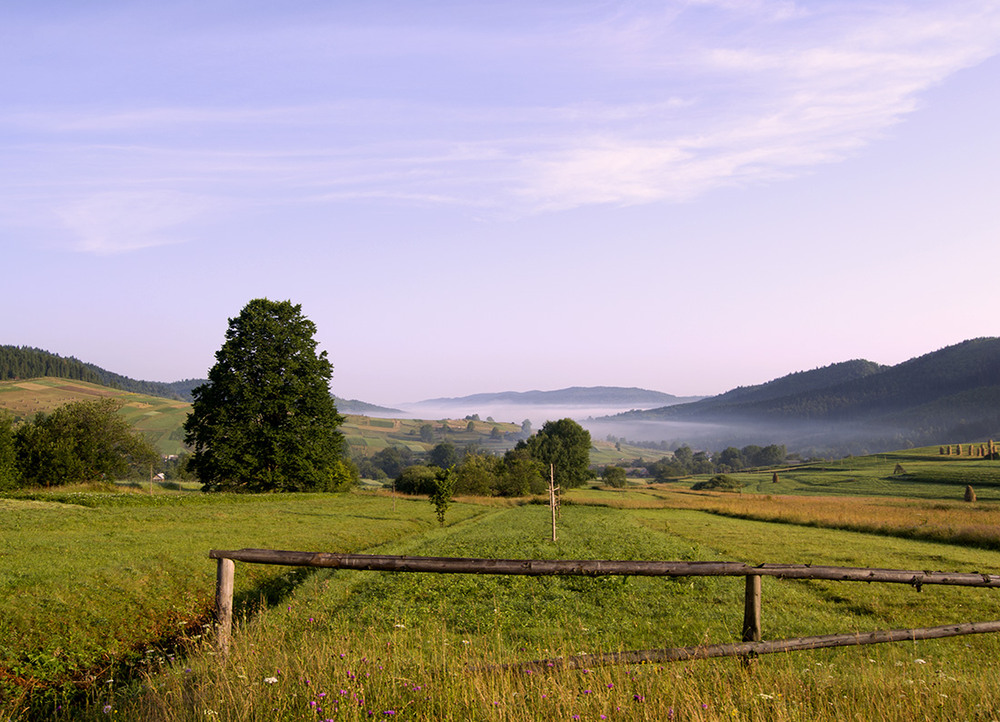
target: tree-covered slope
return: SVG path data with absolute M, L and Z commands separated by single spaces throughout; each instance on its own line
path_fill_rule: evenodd
M 0 349 L 0 380 L 19 380 L 44 377 L 62 378 L 98 384 L 125 391 L 164 398 L 190 401 L 192 388 L 204 383 L 204 379 L 191 379 L 168 383 L 137 380 L 108 371 L 91 363 L 86 363 L 73 357 L 63 357 L 57 354 L 37 348 L 2 345 Z
M 981 338 L 963 342 L 894 366 L 880 366 L 867 361 L 851 361 L 784 377 L 758 386 L 738 389 L 694 403 L 628 414 L 632 417 L 713 422 L 884 421 L 899 425 L 918 425 L 923 428 L 932 416 L 948 426 L 963 419 L 974 422 L 992 413 L 991 401 L 1000 387 L 1000 338 Z
M 0 349 L 0 381 L 27 379 L 47 376 L 96 383 L 101 383 L 99 376 L 91 366 L 73 357 L 63 357 L 40 349 L 22 346 L 2 345 Z

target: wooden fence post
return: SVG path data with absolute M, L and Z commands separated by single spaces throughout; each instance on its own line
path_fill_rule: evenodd
M 221 654 L 225 656 L 228 652 L 232 626 L 232 616 L 235 566 L 235 562 L 231 559 L 219 557 L 217 567 L 216 606 L 216 623 L 217 645 Z
M 760 575 L 746 575 L 745 580 L 745 593 L 744 616 L 742 632 L 742 642 L 760 642 L 762 638 L 761 623 L 761 607 L 762 587 Z M 740 656 L 745 667 L 750 661 L 757 654 L 751 653 Z

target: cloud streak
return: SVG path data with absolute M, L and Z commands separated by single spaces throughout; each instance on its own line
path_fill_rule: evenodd
M 396 49 L 382 54 L 390 69 L 374 77 L 368 95 L 343 93 L 335 102 L 311 92 L 296 100 L 261 97 L 237 104 L 176 102 L 143 103 L 109 97 L 89 105 L 24 104 L 0 118 L 14 140 L 0 149 L 10 173 L 22 172 L 24 183 L 7 179 L 0 189 L 9 199 L 30 194 L 51 219 L 74 234 L 78 251 L 113 254 L 180 241 L 182 226 L 215 210 L 247 203 L 338 203 L 361 200 L 457 206 L 517 216 L 598 204 L 627 205 L 685 201 L 722 187 L 775 181 L 855 154 L 919 107 L 920 94 L 959 70 L 982 62 L 1000 49 L 1000 7 L 991 2 L 932 4 L 884 3 L 739 3 L 717 0 L 674 4 L 602 17 L 552 14 L 546 21 L 560 24 L 547 50 L 540 36 L 515 37 L 505 30 L 474 29 L 483 50 L 436 27 L 424 30 L 444 46 L 412 40 L 414 58 Z M 422 63 L 444 77 L 419 100 L 393 89 L 392 74 Z M 533 66 L 506 56 L 507 68 L 489 70 L 496 93 L 480 93 L 476 66 L 522 49 Z M 309 42 L 296 49 L 300 62 L 318 61 L 317 73 L 330 72 L 318 30 L 309 29 Z M 40 158 L 66 169 L 58 181 L 45 181 L 30 169 Z M 337 48 L 337 61 L 379 56 L 370 46 Z M 440 70 L 441 62 L 470 66 L 467 86 Z M 281 27 L 267 38 L 286 47 L 295 43 L 294 28 Z M 224 88 L 224 71 L 207 84 Z M 564 83 L 565 67 L 582 64 Z M 378 28 L 368 27 L 366 37 L 378 37 Z

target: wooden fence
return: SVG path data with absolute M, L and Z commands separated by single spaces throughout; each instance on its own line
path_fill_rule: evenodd
M 745 576 L 745 592 L 742 642 L 589 655 L 527 662 L 519 666 L 538 669 L 592 667 L 604 664 L 675 661 L 707 657 L 738 656 L 746 658 L 768 653 L 935 638 L 1000 631 L 1000 621 L 959 623 L 934 627 L 818 636 L 761 641 L 761 577 L 907 584 L 919 591 L 925 585 L 943 585 L 1000 588 L 1000 575 L 987 574 L 781 564 L 752 565 L 739 562 L 631 561 L 585 560 L 520 560 L 345 554 L 249 549 L 227 551 L 211 550 L 208 557 L 218 560 L 216 595 L 217 639 L 222 653 L 227 652 L 232 629 L 232 601 L 236 561 L 254 563 L 374 571 L 543 576 Z

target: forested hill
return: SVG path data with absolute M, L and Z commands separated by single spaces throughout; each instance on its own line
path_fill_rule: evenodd
M 0 381 L 45 377 L 64 378 L 98 384 L 131 392 L 166 398 L 191 401 L 191 389 L 205 382 L 199 378 L 167 383 L 135 380 L 106 370 L 92 364 L 83 362 L 73 357 L 63 357 L 41 349 L 4 345 L 0 347 Z
M 464 405 L 484 403 L 494 403 L 524 405 L 556 405 L 605 406 L 610 405 L 644 407 L 675 404 L 699 398 L 695 397 L 682 398 L 671 394 L 632 387 L 628 388 L 599 386 L 601 387 L 573 387 L 551 391 L 540 391 L 483 393 L 457 398 L 439 398 L 419 402 L 414 406 L 427 405 Z
M 83 381 L 91 383 L 102 383 L 96 371 L 87 364 L 73 357 L 62 357 L 40 349 L 7 345 L 2 345 L 0 349 L 0 381 L 34 378 L 45 376 Z
M 629 418 L 720 423 L 857 422 L 898 427 L 911 432 L 942 433 L 961 428 L 965 433 L 992 434 L 1000 430 L 1000 338 L 981 338 L 963 342 L 893 366 L 882 366 L 866 361 L 851 361 L 780 378 L 759 386 L 738 389 L 694 403 L 626 414 Z

